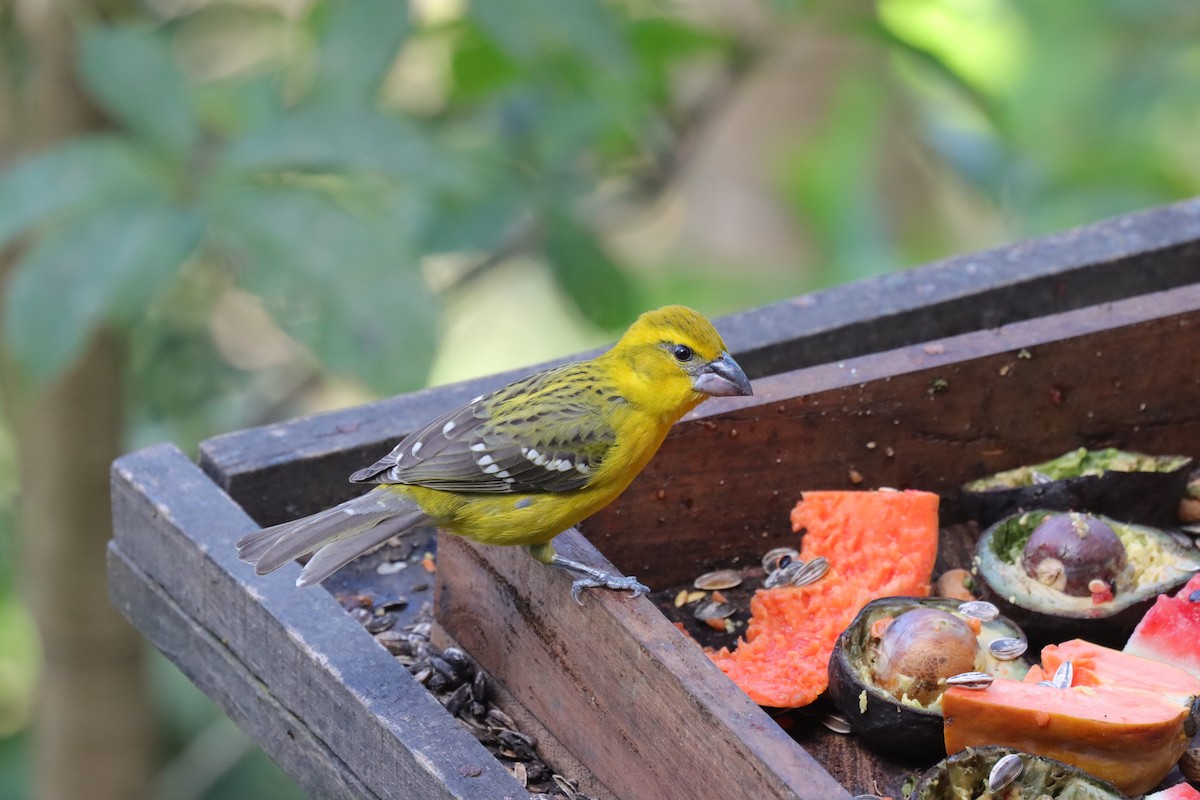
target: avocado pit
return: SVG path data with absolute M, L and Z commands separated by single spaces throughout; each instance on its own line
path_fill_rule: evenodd
M 1046 517 L 1032 532 L 1023 550 L 1022 565 L 1026 574 L 1048 587 L 1072 596 L 1083 597 L 1093 594 L 1090 586 L 1093 581 L 1100 580 L 1111 586 L 1126 569 L 1127 561 L 1125 546 L 1111 527 L 1099 518 L 1083 514 L 1069 513 Z

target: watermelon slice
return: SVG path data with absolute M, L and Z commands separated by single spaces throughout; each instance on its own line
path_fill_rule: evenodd
M 1159 791 L 1146 795 L 1144 800 L 1200 800 L 1200 791 L 1193 787 L 1186 781 Z
M 1174 597 L 1164 594 L 1158 596 L 1155 603 L 1146 613 L 1133 632 L 1124 648 L 1125 652 L 1163 662 L 1183 669 L 1200 678 L 1200 615 L 1200 574 L 1196 574 Z

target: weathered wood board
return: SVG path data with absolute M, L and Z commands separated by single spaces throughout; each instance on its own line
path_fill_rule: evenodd
M 318 798 L 495 798 L 525 797 L 525 792 L 485 749 L 325 592 L 301 592 L 293 585 L 299 569 L 293 565 L 262 578 L 236 559 L 234 541 L 258 526 L 178 450 L 166 444 L 121 458 L 113 467 L 113 501 L 116 535 L 109 549 L 110 583 L 114 603 L 170 658 L 301 785 Z
M 1200 373 L 1190 367 L 1197 345 L 1200 268 L 1200 201 L 1190 201 L 787 301 L 717 321 L 732 350 L 755 380 L 755 398 L 710 402 L 674 431 L 649 469 L 612 508 L 556 541 L 561 551 L 590 562 L 610 561 L 658 589 L 682 584 L 707 567 L 744 564 L 790 536 L 786 512 L 804 487 L 909 486 L 946 492 L 947 520 L 955 520 L 952 490 L 961 480 L 1079 446 L 1111 444 L 1200 454 Z M 260 578 L 234 556 L 233 541 L 253 528 L 319 509 L 359 491 L 345 478 L 437 412 L 515 377 L 509 373 L 397 397 L 370 405 L 229 434 L 202 444 L 199 469 L 173 447 L 152 448 L 120 459 L 113 470 L 115 538 L 109 564 L 113 599 L 140 629 L 315 797 L 520 797 L 521 788 L 326 592 L 294 589 L 295 567 Z M 568 602 L 568 577 L 530 562 L 521 551 L 479 548 L 455 539 L 439 545 L 439 620 L 593 775 L 614 796 L 831 797 L 892 787 L 902 769 L 803 719 L 787 734 L 739 691 L 647 601 L 590 592 L 582 609 Z M 945 541 L 942 567 L 962 556 L 968 544 L 961 533 Z M 353 592 L 359 577 L 350 569 L 325 586 Z

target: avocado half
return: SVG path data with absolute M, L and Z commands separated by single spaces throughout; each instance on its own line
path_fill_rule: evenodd
M 909 759 L 926 761 L 945 755 L 940 693 L 945 687 L 944 683 L 934 691 L 937 697 L 927 702 L 908 696 L 903 690 L 900 697 L 879 684 L 874 676 L 880 661 L 880 638 L 872 633 L 879 622 L 888 618 L 898 619 L 906 612 L 919 609 L 935 609 L 965 620 L 967 616 L 958 611 L 961 601 L 940 598 L 888 597 L 869 602 L 837 639 L 829 664 L 829 696 L 841 715 L 848 720 L 853 731 L 873 748 Z M 1002 637 L 1025 638 L 1015 622 L 1002 616 L 980 623 L 976 660 L 969 669 L 1020 680 L 1029 668 L 1023 659 L 999 661 L 988 651 L 989 642 Z
M 1124 795 L 1114 786 L 1078 768 L 1050 758 L 1031 755 L 1000 746 L 969 747 L 945 759 L 916 778 L 906 796 L 910 800 L 968 800 L 993 797 L 1048 798 L 1052 800 L 1124 800 Z M 1003 792 L 995 792 L 988 789 L 989 776 L 997 761 L 1010 754 L 1016 754 L 1021 760 L 1021 772 Z
M 1193 461 L 1189 456 L 1173 455 L 1155 456 L 1109 448 L 1094 450 L 1080 448 L 1049 461 L 1005 471 L 965 484 L 959 493 L 963 509 L 982 526 L 988 526 L 1007 516 L 1032 509 L 1085 511 L 1135 523 L 1163 526 L 1175 523 L 1179 502 L 1184 495 Z
M 1169 534 L 1154 527 L 1125 523 L 1101 515 L 1069 513 L 1041 509 L 1010 515 L 987 528 L 977 541 L 974 568 L 983 595 L 1024 630 L 1032 644 L 1039 646 L 1077 637 L 1120 649 L 1158 594 L 1178 590 L 1200 567 L 1200 553 L 1175 541 Z M 1035 530 L 1050 517 L 1068 516 L 1107 524 L 1124 546 L 1124 563 L 1112 582 L 1112 598 L 1070 595 L 1044 583 L 1027 573 L 1022 563 L 1026 548 Z

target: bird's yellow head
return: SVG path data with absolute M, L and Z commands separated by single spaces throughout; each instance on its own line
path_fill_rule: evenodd
M 704 316 L 685 306 L 674 305 L 643 313 L 605 356 L 619 365 L 616 377 L 622 384 L 626 396 L 651 409 L 657 410 L 665 417 L 680 415 L 710 396 L 748 395 L 753 392 L 745 373 L 729 354 L 718 332 Z

